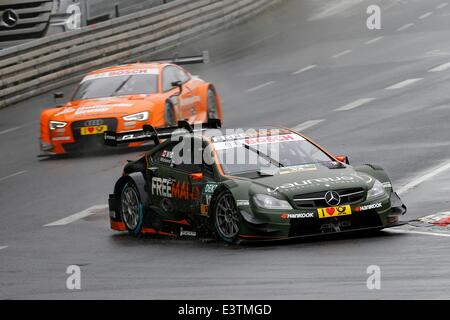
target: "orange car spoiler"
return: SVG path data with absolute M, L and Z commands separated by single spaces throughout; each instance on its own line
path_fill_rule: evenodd
M 193 126 L 186 121 L 178 121 L 178 126 L 159 128 L 157 129 L 150 125 L 144 125 L 143 130 L 117 133 L 118 132 L 108 131 L 104 133 L 104 141 L 107 146 L 117 146 L 121 144 L 127 144 L 137 142 L 153 141 L 155 145 L 160 144 L 160 139 L 166 139 L 170 138 L 174 135 L 181 135 L 191 133 L 204 131 L 208 129 L 217 129 L 221 127 L 221 119 L 209 119 L 207 123 Z

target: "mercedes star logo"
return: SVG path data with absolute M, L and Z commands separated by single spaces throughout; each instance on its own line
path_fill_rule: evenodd
M 336 191 L 328 191 L 325 195 L 325 200 L 328 205 L 333 206 L 337 206 L 339 205 L 341 201 L 340 196 Z
M 2 23 L 5 27 L 12 28 L 16 26 L 19 20 L 19 16 L 18 15 L 15 11 L 11 9 L 7 9 L 1 14 L 0 19 Z

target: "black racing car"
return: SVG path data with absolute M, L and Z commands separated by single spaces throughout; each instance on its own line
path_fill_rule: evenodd
M 105 132 L 105 143 L 109 145 L 154 140 L 155 147 L 138 160 L 127 164 L 109 199 L 111 228 L 118 231 L 127 231 L 133 235 L 150 234 L 201 237 L 216 235 L 225 242 L 232 243 L 241 240 L 275 240 L 353 231 L 377 230 L 401 225 L 398 218 L 406 212 L 406 207 L 392 188 L 392 184 L 384 170 L 376 165 L 350 166 L 346 157 L 335 157 L 305 136 L 291 129 L 264 128 L 259 130 L 231 132 L 220 130 L 220 121 L 212 120 L 201 128 L 193 128 L 186 122 L 179 122 L 177 127 L 158 129 L 146 125 L 143 131 L 123 133 Z

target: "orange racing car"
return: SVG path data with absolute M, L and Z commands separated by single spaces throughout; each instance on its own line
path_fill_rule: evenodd
M 151 125 L 155 127 L 171 127 L 181 120 L 185 120 L 192 124 L 206 122 L 210 119 L 222 119 L 222 110 L 219 96 L 214 85 L 192 75 L 179 65 L 207 62 L 209 56 L 205 51 L 202 56 L 193 57 L 177 58 L 169 62 L 165 61 L 148 63 L 140 63 L 106 68 L 89 73 L 80 83 L 73 96 L 71 101 L 62 106 L 44 110 L 41 114 L 40 125 L 40 142 L 41 156 L 48 156 L 69 153 L 75 153 L 94 150 L 104 146 L 103 135 L 106 131 L 124 132 L 141 131 L 144 125 Z M 130 143 L 128 147 L 137 147 L 143 143 Z M 55 98 L 62 98 L 62 93 L 55 93 Z

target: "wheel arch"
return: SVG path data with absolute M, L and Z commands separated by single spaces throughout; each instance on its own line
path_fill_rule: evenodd
M 230 192 L 230 190 L 226 185 L 222 184 L 221 184 L 217 186 L 217 187 L 214 191 L 213 195 L 211 197 L 210 204 L 208 210 L 208 217 L 211 218 L 212 216 L 212 211 L 219 195 L 224 192 L 226 191 Z
M 358 172 L 364 173 L 369 175 L 376 179 L 382 183 L 387 183 L 391 184 L 391 192 L 392 190 L 392 183 L 388 175 L 384 169 L 381 166 L 372 164 L 367 164 L 353 168 Z
M 215 85 L 211 83 L 204 83 L 199 89 L 200 94 L 201 98 L 202 109 L 205 108 L 207 113 L 208 93 L 210 89 L 215 93 L 216 99 L 216 104 L 217 108 L 218 118 L 222 120 L 223 117 L 222 112 L 222 107 L 220 95 Z
M 241 183 L 239 184 L 234 181 L 230 180 L 217 185 L 219 186 L 214 190 L 214 192 L 212 196 L 209 208 L 208 216 L 211 217 L 212 210 L 215 202 L 220 194 L 225 191 L 231 193 L 235 201 L 238 200 L 249 200 L 249 185 L 245 183 Z
M 128 175 L 123 176 L 117 181 L 115 186 L 114 189 L 114 194 L 116 195 L 117 199 L 120 199 L 121 193 L 122 188 L 128 183 L 133 182 L 136 186 L 138 189 L 141 200 L 144 205 L 147 206 L 148 204 L 149 197 L 146 191 L 146 181 L 144 175 L 140 172 L 135 172 Z
M 165 123 L 165 112 L 166 102 L 168 101 L 169 97 L 165 98 L 167 97 L 162 96 L 152 100 L 152 105 L 150 109 L 150 123 L 155 127 L 163 127 Z

